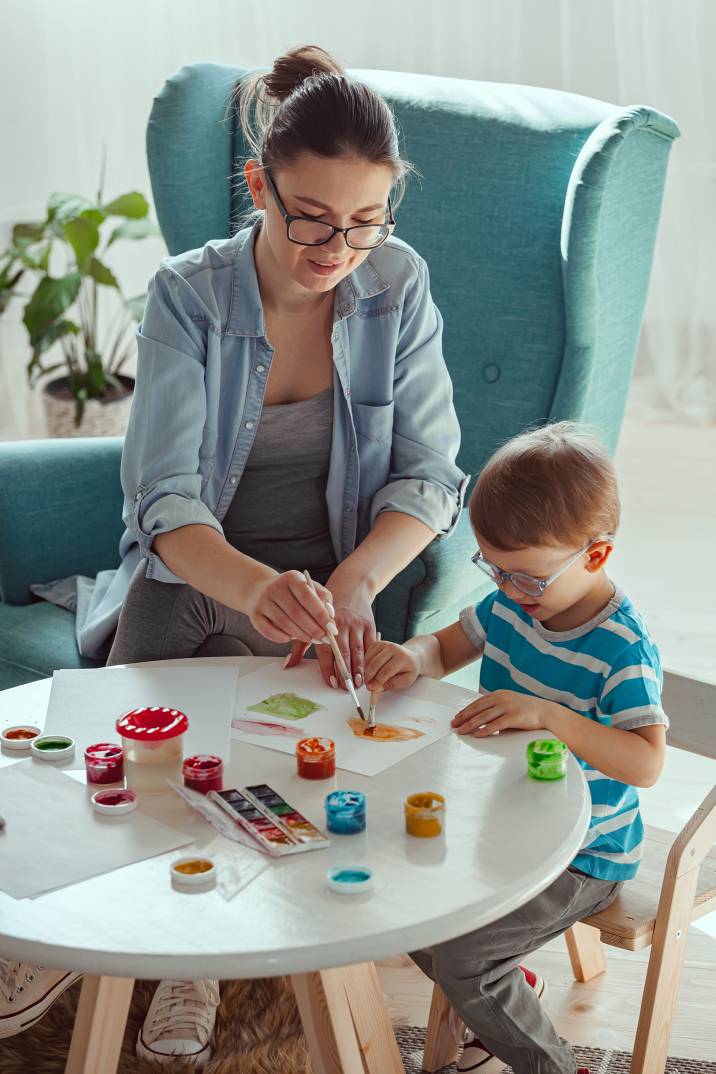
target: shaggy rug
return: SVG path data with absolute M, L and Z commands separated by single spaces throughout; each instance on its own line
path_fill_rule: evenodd
M 205 1074 L 312 1074 L 293 994 L 284 978 L 222 983 L 222 1001 L 215 1030 L 213 1058 L 204 1069 Z M 80 985 L 79 981 L 59 999 L 37 1025 L 20 1035 L 0 1042 L 0 1074 L 63 1074 Z M 137 1059 L 134 1053 L 136 1037 L 155 986 L 155 982 L 136 983 L 118 1074 L 186 1074 L 187 1068 L 183 1064 L 161 1067 Z M 627 1053 L 576 1046 L 575 1051 L 578 1062 L 589 1067 L 592 1074 L 628 1074 L 630 1057 Z M 396 1035 L 407 1074 L 420 1074 L 425 1031 L 417 1027 L 397 1027 Z M 665 1074 L 716 1074 L 716 1062 L 669 1058 Z

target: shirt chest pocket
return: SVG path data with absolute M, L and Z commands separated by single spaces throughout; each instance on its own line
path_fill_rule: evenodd
M 351 407 L 357 438 L 360 469 L 359 499 L 365 500 L 385 485 L 389 477 L 393 431 L 394 402 L 380 405 L 353 403 Z

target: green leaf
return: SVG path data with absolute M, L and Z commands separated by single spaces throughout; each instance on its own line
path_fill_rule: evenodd
M 21 223 L 15 224 L 12 230 L 12 240 L 13 244 L 20 244 L 22 240 L 32 242 L 36 242 L 44 237 L 45 225 L 44 223 Z
M 144 293 L 126 300 L 125 305 L 131 315 L 137 323 L 140 323 L 143 317 L 148 294 Z
M 55 221 L 60 224 L 79 217 L 88 209 L 97 208 L 87 198 L 77 195 L 55 192 L 50 197 L 48 203 L 48 222 Z
M 35 351 L 39 354 L 43 353 L 49 349 L 59 339 L 67 335 L 76 335 L 80 333 L 80 327 L 73 321 L 66 319 L 62 319 L 51 324 L 47 331 L 35 344 Z
M 85 348 L 85 357 L 87 364 L 87 371 L 89 386 L 89 397 L 101 397 L 106 391 L 107 383 L 100 354 L 91 348 Z
M 105 214 L 125 217 L 135 219 L 143 218 L 147 216 L 149 209 L 148 203 L 142 194 L 137 191 L 122 195 L 103 207 Z
M 119 284 L 116 278 L 110 269 L 96 257 L 92 257 L 89 264 L 88 270 L 90 275 L 99 283 L 108 286 L 119 288 Z
M 77 297 L 81 282 L 80 272 L 72 272 L 63 277 L 57 278 L 47 276 L 42 279 L 26 307 L 23 319 L 30 336 L 30 340 L 33 345 L 47 334 L 51 324 L 60 318 L 65 311 L 71 306 Z
M 158 226 L 148 218 L 145 217 L 140 219 L 130 219 L 119 225 L 113 230 L 108 242 L 108 246 L 112 244 L 116 240 L 124 238 L 134 240 L 143 239 L 150 236 L 160 234 Z
M 74 250 L 79 270 L 84 274 L 89 273 L 91 257 L 99 242 L 99 230 L 95 223 L 83 216 L 78 216 L 64 224 L 64 235 Z
M 106 217 L 105 213 L 99 208 L 94 207 L 86 209 L 80 214 L 83 219 L 89 220 L 96 225 L 99 226 L 105 221 Z

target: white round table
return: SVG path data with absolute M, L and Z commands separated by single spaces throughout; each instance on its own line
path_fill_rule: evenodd
M 330 848 L 276 861 L 228 903 L 216 890 L 188 895 L 176 892 L 168 881 L 168 860 L 193 850 L 190 846 L 30 900 L 15 900 L 0 891 L 0 953 L 4 956 L 87 973 L 67 1071 L 89 1073 L 98 1047 L 103 1047 L 102 1074 L 115 1070 L 121 1039 L 107 1041 L 108 1009 L 123 1027 L 134 978 L 243 978 L 291 974 L 316 1072 L 361 1070 L 356 1057 L 366 1063 L 365 1025 L 374 1037 L 368 1069 L 385 1074 L 402 1069 L 371 962 L 443 941 L 499 919 L 543 890 L 569 864 L 579 848 L 590 818 L 589 795 L 580 767 L 570 755 L 567 778 L 557 783 L 539 783 L 526 777 L 525 747 L 535 733 L 509 733 L 480 740 L 449 735 L 371 779 L 339 770 L 335 779 L 313 783 L 298 779 L 292 757 L 235 740 L 223 784 L 227 787 L 267 782 L 324 828 L 323 798 L 333 787 L 357 789 L 367 793 L 368 830 L 360 836 L 332 836 Z M 433 789 L 446 797 L 447 833 L 445 840 L 419 840 L 404 834 L 403 803 L 407 793 Z M 0 693 L 0 726 L 27 721 L 43 726 L 50 679 Z M 328 891 L 324 880 L 331 865 L 369 864 L 375 873 L 373 894 L 350 898 Z M 465 704 L 465 691 L 446 683 L 436 685 L 455 710 Z M 178 799 L 165 804 L 162 819 L 186 818 L 186 808 Z M 223 659 L 201 663 L 238 663 L 245 672 L 266 663 L 265 658 Z M 1 754 L 1 765 L 25 755 Z

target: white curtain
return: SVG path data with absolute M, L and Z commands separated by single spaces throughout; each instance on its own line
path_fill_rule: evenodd
M 144 153 L 144 129 L 153 96 L 181 65 L 201 60 L 249 65 L 268 64 L 285 48 L 302 43 L 320 43 L 349 67 L 416 71 L 467 78 L 549 86 L 625 104 L 646 103 L 674 116 L 684 132 L 672 154 L 632 402 L 654 415 L 691 422 L 716 422 L 716 135 L 708 112 L 716 96 L 716 5 L 710 0 L 415 0 L 362 0 L 361 4 L 323 0 L 157 0 L 5 0 L 1 3 L 0 76 L 5 105 L 0 116 L 0 244 L 5 244 L 13 221 L 38 218 L 52 189 L 91 194 L 96 188 L 102 144 L 108 147 L 107 194 L 137 189 L 150 193 Z M 17 307 L 0 319 L 0 439 L 42 435 L 42 417 L 36 394 L 28 394 L 23 376 L 28 350 Z M 117 250 L 112 264 L 129 294 L 143 290 L 163 251 L 159 239 Z

